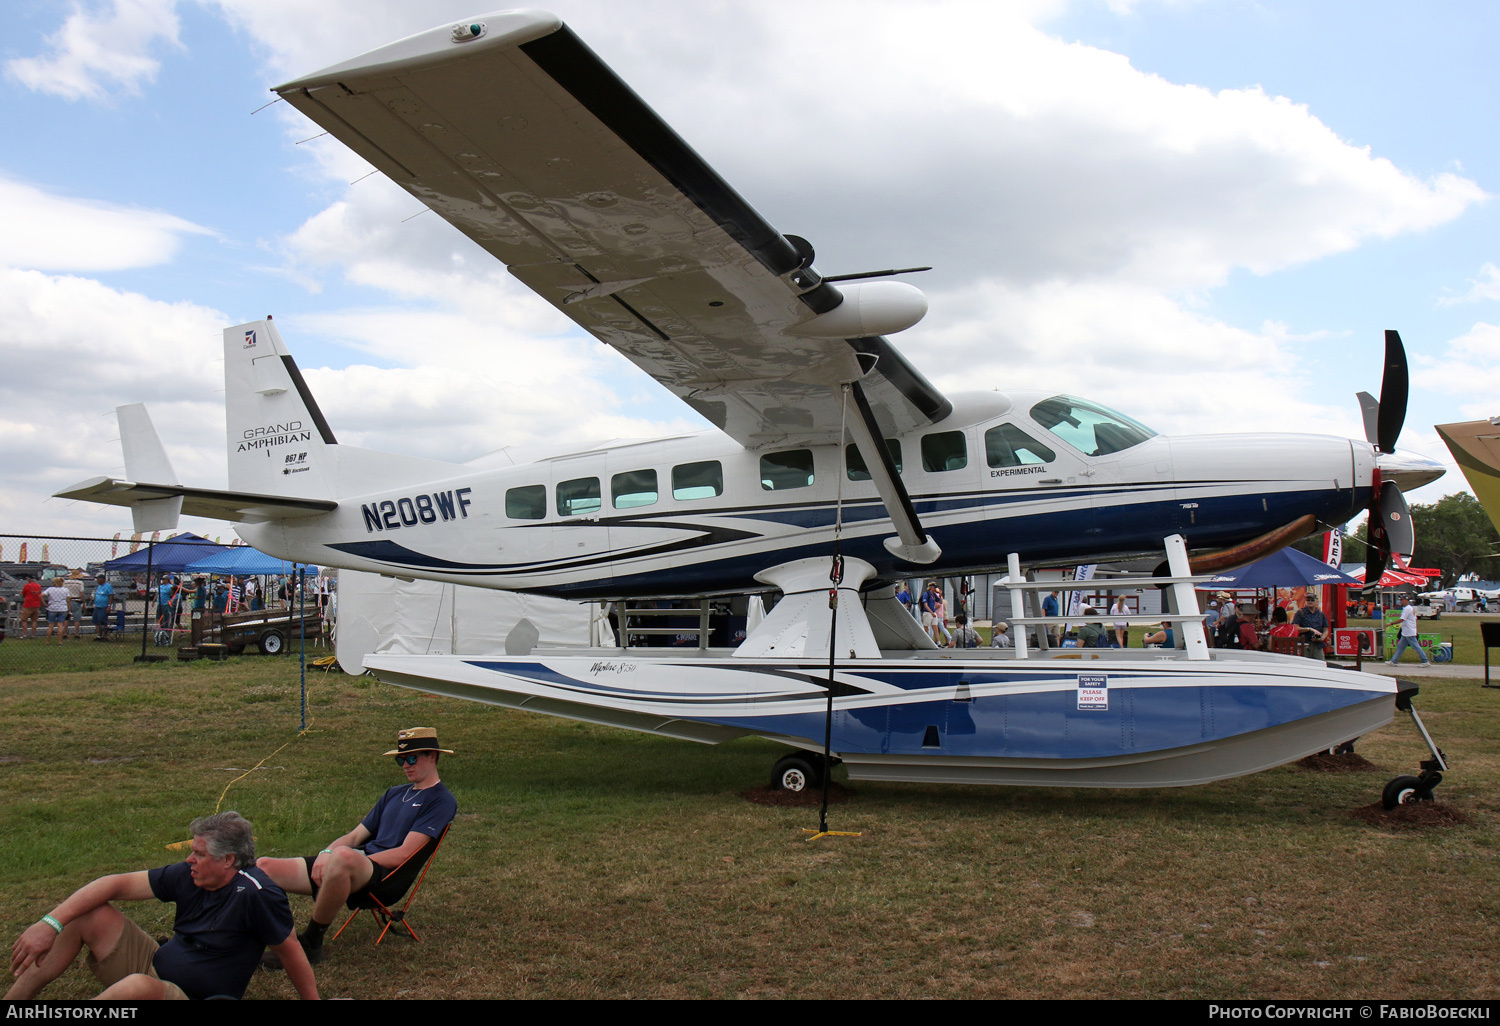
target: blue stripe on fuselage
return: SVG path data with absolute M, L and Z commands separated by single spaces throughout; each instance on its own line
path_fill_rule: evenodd
M 1191 514 L 1176 498 L 1112 504 L 1109 497 L 1139 495 L 1139 488 L 1091 492 L 1089 504 L 1025 515 L 1007 515 L 1002 507 L 1016 503 L 1084 496 L 1080 490 L 1004 492 L 917 501 L 928 517 L 936 521 L 941 510 L 975 509 L 976 516 L 959 523 L 927 523 L 927 529 L 944 551 L 936 566 L 916 567 L 892 556 L 877 536 L 843 538 L 843 553 L 869 561 L 883 578 L 939 573 L 979 572 L 1001 566 L 1008 552 L 1018 552 L 1023 562 L 1085 561 L 1114 554 L 1159 551 L 1166 534 L 1183 533 L 1190 548 L 1217 548 L 1243 543 L 1311 512 L 1324 523 L 1341 522 L 1368 500 L 1369 488 L 1196 497 Z M 603 551 L 596 558 L 600 576 L 573 583 L 529 588 L 536 593 L 580 599 L 722 592 L 745 588 L 754 575 L 769 566 L 801 558 L 828 555 L 834 507 L 823 503 L 808 507 L 711 513 L 716 523 L 738 520 L 774 521 L 820 532 L 810 542 L 719 559 L 707 558 L 717 546 L 682 547 L 675 566 L 638 573 L 610 574 L 610 567 L 630 561 Z M 502 568 L 370 547 L 358 554 L 398 570 L 419 568 L 503 582 L 548 569 L 543 565 L 518 565 Z M 845 506 L 846 520 L 858 522 L 884 517 L 883 505 Z M 699 530 L 690 522 L 678 522 L 683 531 Z M 1174 487 L 1191 490 L 1191 482 Z M 589 559 L 579 559 L 581 571 Z

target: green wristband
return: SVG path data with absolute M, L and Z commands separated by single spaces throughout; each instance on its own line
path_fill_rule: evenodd
M 42 917 L 41 921 L 52 927 L 58 934 L 62 934 L 64 927 L 53 915 L 49 914 Z

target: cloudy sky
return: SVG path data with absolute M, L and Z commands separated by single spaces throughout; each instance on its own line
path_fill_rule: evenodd
M 1500 146 L 1494 131 L 1500 81 L 1489 47 L 1500 34 L 1500 8 L 1490 2 L 1059 0 L 1000 2 L 556 0 L 560 15 L 774 225 L 812 240 L 823 274 L 922 264 L 932 312 L 895 341 L 940 388 L 1050 387 L 1106 401 L 1163 432 L 1298 430 L 1362 436 L 1354 391 L 1378 392 L 1384 327 L 1400 328 L 1413 362 L 1413 394 L 1402 446 L 1448 461 L 1431 424 L 1500 414 Z M 6 129 L 0 149 L 0 533 L 129 534 L 129 513 L 45 498 L 88 475 L 123 471 L 112 408 L 146 401 L 184 482 L 224 485 L 221 328 L 273 313 L 342 442 L 461 461 L 505 445 L 646 435 L 705 426 L 644 375 L 580 332 L 450 227 L 328 138 L 281 102 L 255 114 L 274 85 L 410 33 L 478 13 L 469 0 L 14 0 L 0 7 Z M 1426 502 L 1465 486 L 1453 472 L 1414 497 Z M 225 524 L 185 521 L 184 526 L 229 538 Z

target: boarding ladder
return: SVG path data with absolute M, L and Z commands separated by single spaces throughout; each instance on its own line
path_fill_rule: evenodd
M 1210 656 L 1197 595 L 1193 585 L 1209 580 L 1208 576 L 1192 576 L 1183 535 L 1171 535 L 1164 539 L 1170 576 L 1127 577 L 1109 578 L 1109 588 L 1169 585 L 1172 604 L 1177 612 L 1165 614 L 1123 614 L 1032 616 L 1027 614 L 1035 593 L 1056 590 L 1072 590 L 1084 582 L 1026 580 L 1021 571 L 1019 553 L 1010 553 L 1007 558 L 1008 579 L 1002 585 L 1009 590 L 1012 612 L 1010 624 L 1025 626 L 1036 625 L 1044 628 L 1037 632 L 1038 648 L 1048 649 L 1046 625 L 1085 622 L 1143 624 L 1173 623 L 1181 637 L 1189 660 L 1208 660 Z M 1014 632 L 1015 658 L 1028 659 L 1029 643 L 1025 629 Z
M 632 626 L 630 620 L 648 620 L 652 617 L 683 617 L 692 615 L 692 609 L 670 608 L 666 609 L 648 608 L 631 608 L 629 601 L 621 601 L 617 607 L 620 621 L 620 647 L 629 648 L 631 635 L 675 636 L 681 634 L 695 634 L 698 639 L 698 650 L 708 649 L 712 630 L 710 625 L 711 605 L 709 599 L 700 599 L 698 606 L 698 623 L 696 627 L 658 627 Z

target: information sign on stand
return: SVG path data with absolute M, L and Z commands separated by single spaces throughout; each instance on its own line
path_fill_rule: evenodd
M 1377 631 L 1373 629 L 1360 629 L 1340 628 L 1334 630 L 1334 645 L 1335 655 L 1342 658 L 1352 658 L 1357 659 L 1378 657 L 1377 640 Z
M 1500 648 L 1500 621 L 1482 621 L 1480 625 L 1482 643 L 1485 650 L 1485 676 L 1484 687 L 1489 688 L 1496 687 L 1500 689 L 1500 685 L 1493 685 L 1490 681 L 1489 650 L 1493 648 Z

